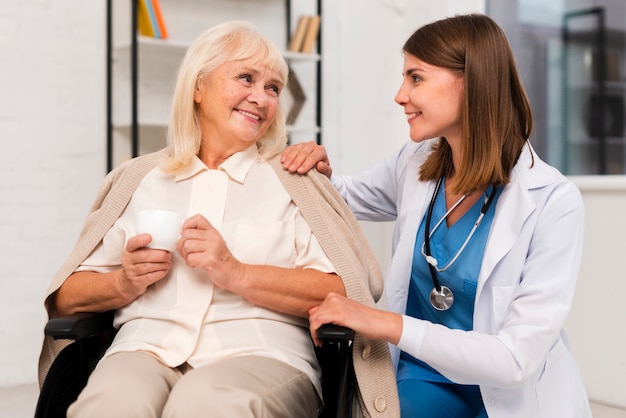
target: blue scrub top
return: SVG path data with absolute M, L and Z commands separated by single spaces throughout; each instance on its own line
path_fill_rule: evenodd
M 465 248 L 454 263 L 445 271 L 436 273 L 440 284 L 449 287 L 454 295 L 454 302 L 450 309 L 443 311 L 436 310 L 431 305 L 429 295 L 434 286 L 428 265 L 422 253 L 422 246 L 424 242 L 425 217 L 423 218 L 416 237 L 406 314 L 417 318 L 444 325 L 452 329 L 473 330 L 473 320 L 474 306 L 478 277 L 487 240 L 495 212 L 496 202 L 501 192 L 501 187 L 496 193 L 494 200 L 479 226 Z M 461 247 L 475 223 L 487 196 L 484 199 L 480 199 L 454 224 L 449 229 L 445 221 L 441 223 L 430 239 L 431 255 L 437 259 L 440 267 L 447 265 Z M 397 380 L 412 379 L 450 383 L 450 381 L 429 366 L 406 353 L 401 351 Z M 445 195 L 445 181 L 439 189 L 434 205 L 430 225 L 431 231 L 446 212 Z M 493 191 L 491 187 L 486 192 L 486 196 Z

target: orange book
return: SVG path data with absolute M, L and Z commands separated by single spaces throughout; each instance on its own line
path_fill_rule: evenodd
M 168 32 L 165 23 L 160 5 L 159 0 L 152 0 L 152 6 L 154 13 L 158 26 L 161 39 L 168 39 Z
M 306 34 L 302 45 L 301 52 L 306 53 L 312 53 L 315 44 L 319 33 L 320 25 L 320 15 L 310 16 L 309 22 L 307 26 Z

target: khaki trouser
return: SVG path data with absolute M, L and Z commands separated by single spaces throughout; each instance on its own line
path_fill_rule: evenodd
M 223 418 L 317 417 L 320 402 L 314 387 L 306 374 L 278 360 L 259 356 L 238 356 L 195 369 L 188 366 L 170 368 L 150 354 L 143 352 L 125 352 L 115 354 L 102 360 L 89 378 L 88 384 L 68 411 L 68 418 L 127 417 L 147 418 L 152 417 L 171 417 L 192 418 L 196 417 Z

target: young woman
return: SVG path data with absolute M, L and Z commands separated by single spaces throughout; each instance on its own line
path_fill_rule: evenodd
M 355 177 L 332 176 L 332 182 L 360 220 L 396 221 L 391 265 L 386 278 L 387 311 L 373 309 L 331 293 L 320 306 L 310 310 L 311 334 L 324 322 L 345 325 L 366 337 L 391 342 L 403 417 L 590 417 L 590 411 L 584 385 L 562 329 L 574 295 L 581 253 L 584 223 L 582 198 L 577 188 L 555 169 L 542 161 L 528 142 L 533 122 L 529 103 L 519 78 L 512 52 L 503 31 L 487 15 L 471 14 L 441 20 L 418 29 L 404 44 L 403 80 L 394 100 L 404 109 L 412 141 L 375 167 Z M 288 148 L 282 155 L 283 166 L 290 171 L 305 172 L 315 166 L 329 177 L 332 173 L 324 147 L 309 143 Z

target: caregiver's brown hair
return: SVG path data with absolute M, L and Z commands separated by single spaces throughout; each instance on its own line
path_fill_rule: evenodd
M 410 54 L 431 65 L 445 68 L 464 76 L 464 95 L 461 110 L 462 153 L 460 164 L 456 169 L 464 174 L 458 180 L 456 192 L 467 193 L 490 184 L 501 185 L 508 183 L 511 171 L 532 131 L 533 119 L 530 103 L 522 85 L 511 48 L 501 28 L 488 16 L 477 14 L 469 14 L 441 20 L 422 27 L 412 34 L 403 47 L 404 53 Z M 420 180 L 433 180 L 452 175 L 453 167 L 451 150 L 445 138 L 440 138 L 437 149 L 420 169 Z

